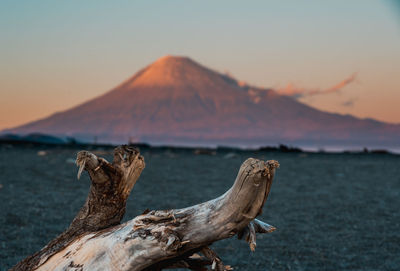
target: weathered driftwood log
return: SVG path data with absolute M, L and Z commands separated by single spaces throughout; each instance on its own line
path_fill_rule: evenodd
M 263 161 L 251 158 L 247 159 L 240 168 L 234 185 L 223 195 L 213 200 L 183 209 L 160 211 L 149 211 L 123 224 L 119 224 L 125 211 L 126 199 L 144 167 L 144 160 L 135 149 L 123 145 L 115 150 L 114 160 L 112 164 L 88 152 L 78 152 L 77 163 L 80 167 L 78 177 L 85 168 L 89 173 L 92 183 L 87 201 L 67 230 L 40 251 L 16 265 L 13 270 L 159 270 L 169 268 L 186 268 L 194 270 L 207 270 L 206 266 L 210 265 L 212 270 L 231 270 L 230 266 L 225 266 L 220 259 L 208 246 L 216 241 L 237 235 L 248 242 L 252 251 L 256 247 L 256 233 L 266 233 L 274 231 L 274 227 L 256 219 L 261 212 L 270 190 L 275 170 L 280 165 L 275 161 Z
M 126 146 L 119 146 L 114 151 L 114 158 L 112 163 L 107 162 L 106 160 L 86 151 L 79 152 L 77 156 L 76 162 L 79 167 L 78 179 L 84 169 L 88 172 L 91 180 L 91 187 L 86 202 L 73 220 L 69 228 L 38 252 L 28 257 L 15 266 L 10 270 L 33 270 L 47 261 L 47 259 L 69 245 L 72 241 L 86 233 L 95 232 L 119 224 L 125 212 L 126 201 L 133 187 L 140 175 L 145 165 L 143 158 L 136 149 Z

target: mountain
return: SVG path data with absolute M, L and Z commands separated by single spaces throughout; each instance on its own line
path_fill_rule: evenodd
M 186 57 L 165 56 L 138 72 L 132 77 L 107 93 L 68 110 L 56 113 L 46 118 L 7 130 L 14 133 L 28 133 L 37 132 L 75 137 L 82 140 L 93 141 L 94 137 L 101 142 L 125 143 L 129 140 L 157 144 L 258 146 L 281 143 L 315 147 L 330 146 L 346 147 L 357 146 L 399 147 L 400 125 L 390 124 L 370 119 L 361 119 L 348 115 L 333 114 L 321 111 L 306 105 L 290 97 L 280 95 L 272 89 L 264 89 L 242 84 L 230 77 L 207 68 Z

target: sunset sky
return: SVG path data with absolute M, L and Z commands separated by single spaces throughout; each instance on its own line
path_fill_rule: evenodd
M 148 64 L 167 54 L 188 56 L 206 66 L 257 86 L 276 88 L 280 92 L 323 110 L 371 118 L 394 123 L 400 123 L 400 9 L 396 1 L 354 0 L 350 1 L 336 0 L 329 1 L 117 1 L 1 1 L 0 6 L 0 28 L 1 38 L 0 49 L 0 129 L 13 127 L 71 107 L 105 92 L 114 87 Z

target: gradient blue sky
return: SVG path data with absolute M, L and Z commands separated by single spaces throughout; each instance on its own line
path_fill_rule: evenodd
M 395 1 L 360 0 L 336 1 L 65 1 L 0 1 L 0 129 L 15 126 L 68 108 L 109 90 L 145 66 L 166 54 L 189 56 L 202 64 L 221 72 L 228 72 L 238 79 L 260 86 L 278 88 L 283 88 L 290 83 L 297 87 L 307 89 L 327 89 L 357 71 L 357 79 L 337 93 L 301 98 L 303 102 L 330 112 L 348 113 L 361 117 L 370 117 L 400 124 L 400 10 Z

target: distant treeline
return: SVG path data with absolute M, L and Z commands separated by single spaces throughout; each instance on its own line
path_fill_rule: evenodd
M 89 149 L 108 148 L 113 148 L 117 145 L 111 144 L 91 143 L 81 142 L 72 137 L 66 137 L 65 139 L 51 135 L 39 133 L 32 133 L 27 135 L 7 134 L 0 135 L 0 145 L 27 146 L 57 147 L 72 148 L 85 148 Z M 312 151 L 306 151 L 298 147 L 290 146 L 284 144 L 280 144 L 277 146 L 265 146 L 255 149 L 246 149 L 227 146 L 219 146 L 215 148 L 207 147 L 194 147 L 172 146 L 164 145 L 166 146 L 155 146 L 145 143 L 134 143 L 132 142 L 128 144 L 142 149 L 176 150 L 183 150 L 194 151 L 194 153 L 199 155 L 203 154 L 210 155 L 215 155 L 217 151 L 222 152 L 254 151 L 267 152 L 296 153 L 309 153 Z M 339 153 L 350 154 L 393 154 L 386 149 L 370 149 L 365 148 L 361 150 L 346 150 Z M 311 153 L 330 153 L 321 149 L 321 150 Z

